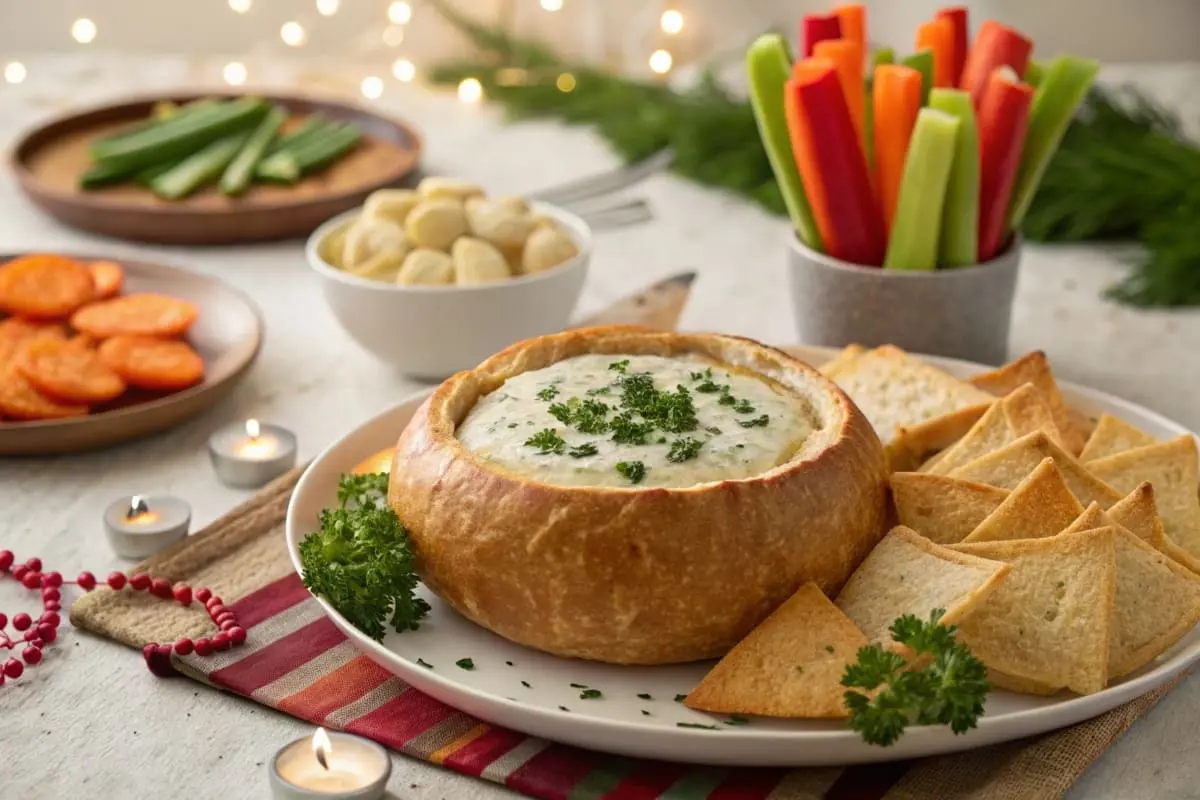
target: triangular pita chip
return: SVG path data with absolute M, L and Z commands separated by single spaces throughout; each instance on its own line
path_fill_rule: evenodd
M 1098 503 L 1093 502 L 1068 526 L 1060 532 L 1065 533 L 1072 533 L 1109 526 L 1118 527 L 1109 515 L 1105 513 Z
M 829 361 L 819 367 L 819 371 L 827 377 L 832 379 L 840 372 L 846 368 L 861 354 L 865 352 L 865 348 L 856 344 L 852 344 L 845 347 L 839 354 Z
M 897 617 L 909 613 L 926 620 L 934 609 L 943 609 L 942 622 L 956 624 L 1001 584 L 1008 571 L 1007 565 L 947 549 L 902 526 L 892 529 L 859 566 L 836 598 L 836 603 L 872 642 L 891 642 L 889 628 Z
M 1062 434 L 1064 449 L 1073 454 L 1078 454 L 1083 448 L 1087 435 L 1077 422 L 1063 398 L 1044 352 L 1034 351 L 993 371 L 974 376 L 970 381 L 975 386 L 997 396 L 1004 396 L 1024 384 L 1033 384 L 1042 396 Z
M 1057 688 L 1067 688 L 1082 695 L 1101 691 L 1107 682 L 1110 628 L 1116 588 L 1115 532 L 1111 527 L 1044 538 L 954 545 L 952 550 L 1012 564 L 1012 572 L 985 601 L 959 624 L 959 636 L 986 665 L 1005 674 Z
M 1010 426 L 1016 434 L 1016 438 L 1041 430 L 1053 441 L 1061 447 L 1065 445 L 1061 433 L 1051 411 L 1042 394 L 1031 384 L 1024 384 L 1001 399 L 1000 403 Z
M 959 441 L 949 448 L 937 460 L 932 460 L 922 467 L 920 471 L 935 474 L 945 475 L 962 466 L 1015 440 L 1017 436 L 1010 426 L 1000 403 L 994 403 L 982 416 L 978 421 Z
M 1044 458 L 1053 458 L 1070 490 L 1083 505 L 1098 501 L 1103 507 L 1109 507 L 1121 499 L 1121 494 L 1092 474 L 1043 433 L 1039 432 L 1026 436 L 953 471 L 949 476 L 983 483 L 1011 490 L 1039 465 Z
M 741 714 L 791 718 L 836 718 L 848 716 L 843 704 L 844 688 L 839 684 L 846 665 L 855 660 L 858 648 L 867 645 L 867 637 L 810 581 L 741 641 L 710 671 L 684 701 L 687 707 L 712 713 Z
M 1052 458 L 1046 458 L 1023 480 L 1014 489 L 998 508 L 964 539 L 965 542 L 976 542 L 1040 538 L 1056 535 L 1085 511 L 1067 486 L 1061 473 Z
M 1198 464 L 1196 440 L 1190 435 L 1184 435 L 1172 440 L 1129 450 L 1091 462 L 1086 466 L 1094 474 L 1120 491 L 1130 492 L 1144 480 L 1153 484 L 1158 513 L 1162 520 L 1167 537 L 1194 556 L 1200 557 L 1200 499 L 1197 494 Z
M 1186 634 L 1200 619 L 1200 577 L 1126 530 L 1119 530 L 1116 540 L 1116 593 L 1110 638 L 1109 677 L 1119 677 L 1137 669 L 1165 651 Z
M 1143 482 L 1119 502 L 1110 508 L 1104 515 L 1110 522 L 1104 524 L 1113 524 L 1130 532 L 1145 542 L 1196 574 L 1200 574 L 1200 560 L 1195 557 L 1169 539 L 1165 534 L 1162 522 L 1158 515 L 1153 486 L 1148 482 Z
M 1157 443 L 1153 437 L 1128 423 L 1109 414 L 1103 413 L 1080 455 L 1080 461 L 1085 463 L 1107 457 L 1121 452 Z
M 995 401 L 966 407 L 910 426 L 900 425 L 894 439 L 887 447 L 889 465 L 892 471 L 909 471 L 915 469 L 932 453 L 944 452 L 966 435 L 995 403 Z
M 1009 493 L 1005 490 L 984 484 L 950 478 L 945 476 L 911 472 L 898 472 L 891 475 L 892 494 L 899 523 L 914 530 L 938 544 L 953 544 L 961 541 L 1004 501 Z

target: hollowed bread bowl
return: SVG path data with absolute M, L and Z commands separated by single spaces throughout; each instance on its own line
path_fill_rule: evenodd
M 836 591 L 883 534 L 887 476 L 883 448 L 867 420 L 840 389 L 804 363 L 752 340 L 726 335 L 669 333 L 623 326 L 573 330 L 520 342 L 440 384 L 400 436 L 391 474 L 389 501 L 413 539 L 420 574 L 429 588 L 467 618 L 507 639 L 557 655 L 624 664 L 676 663 L 720 657 L 806 581 L 814 580 L 827 592 Z M 807 403 L 815 427 L 786 461 L 750 477 L 672 488 L 559 485 L 536 481 L 467 450 L 456 433 L 476 403 L 515 376 L 587 354 L 705 359 L 722 368 L 764 378 Z

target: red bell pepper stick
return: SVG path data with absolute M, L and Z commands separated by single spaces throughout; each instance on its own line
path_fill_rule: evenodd
M 915 43 L 915 51 L 929 50 L 933 53 L 933 86 L 940 88 L 954 87 L 953 71 L 954 29 L 948 20 L 938 18 L 918 26 Z
M 979 259 L 986 262 L 999 254 L 1006 242 L 1007 234 L 1006 221 L 1011 195 L 1020 163 L 1028 125 L 1030 108 L 1034 94 L 1033 88 L 1020 82 L 1011 70 L 1001 68 L 993 72 L 986 85 L 978 111 L 980 166 Z
M 878 189 L 879 201 L 886 227 L 889 232 L 894 218 L 908 147 L 915 122 L 921 106 L 922 76 L 917 70 L 901 65 L 882 65 L 876 67 L 873 80 L 873 129 L 876 185 Z
M 960 81 L 960 88 L 968 90 L 977 109 L 992 74 L 999 67 L 1008 66 L 1020 80 L 1024 75 L 1033 47 L 1032 41 L 1015 30 L 992 20 L 987 20 L 981 25 L 973 45 L 969 51 Z
M 821 41 L 842 38 L 842 32 L 839 19 L 836 15 L 807 15 L 802 18 L 801 40 L 805 58 L 813 56 L 813 48 L 816 43 Z
M 797 64 L 786 87 L 785 106 L 796 161 L 827 253 L 833 257 L 859 265 L 881 266 L 885 250 L 885 237 L 882 219 L 874 202 L 867 168 L 835 68 L 824 59 L 808 59 Z
M 951 24 L 953 32 L 951 60 L 952 64 L 952 82 L 950 86 L 959 87 L 965 62 L 967 57 L 969 36 L 968 29 L 968 12 L 966 8 L 961 6 L 944 8 L 938 11 L 935 16 L 936 19 L 945 19 Z
M 867 48 L 866 29 L 866 9 L 861 3 L 836 6 L 833 10 L 833 14 L 839 19 L 841 38 L 847 39 L 856 42 L 860 49 L 860 53 L 865 53 Z
M 816 43 L 813 52 L 815 58 L 826 59 L 834 65 L 847 102 L 859 142 L 863 142 L 864 118 L 866 95 L 864 90 L 863 53 L 857 42 L 843 38 L 835 40 L 827 40 Z

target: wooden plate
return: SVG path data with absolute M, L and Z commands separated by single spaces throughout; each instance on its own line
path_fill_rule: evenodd
M 326 219 L 360 204 L 371 191 L 399 183 L 415 168 L 422 148 L 419 135 L 405 124 L 341 101 L 255 92 L 300 117 L 319 112 L 330 119 L 353 122 L 365 132 L 364 140 L 356 149 L 324 171 L 293 186 L 254 185 L 241 198 L 226 198 L 212 186 L 182 201 L 163 201 L 141 186 L 121 185 L 86 192 L 78 187 L 78 177 L 89 167 L 88 142 L 148 116 L 155 102 L 166 100 L 182 103 L 204 96 L 233 97 L 249 93 L 198 92 L 139 98 L 61 117 L 26 134 L 17 143 L 10 162 L 24 193 L 43 210 L 68 225 L 102 235 L 151 243 L 211 245 L 282 239 L 307 235 Z
M 226 396 L 246 373 L 259 353 L 263 336 L 263 321 L 251 299 L 216 279 L 176 268 L 128 259 L 116 259 L 96 254 L 64 254 L 84 261 L 115 260 L 126 269 L 123 293 L 156 292 L 181 298 L 196 306 L 200 314 L 186 339 L 205 360 L 206 374 L 204 382 L 184 391 L 85 416 L 59 420 L 28 422 L 0 421 L 0 456 L 61 454 L 105 447 L 154 434 L 196 417 Z M 0 254 L 0 261 L 6 261 L 18 254 Z

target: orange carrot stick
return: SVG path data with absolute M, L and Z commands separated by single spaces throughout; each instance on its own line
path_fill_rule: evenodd
M 911 133 L 921 106 L 922 81 L 920 71 L 900 65 L 881 65 L 875 68 L 873 83 L 873 135 L 876 170 L 875 174 L 880 206 L 888 232 L 895 215 L 896 205 Z
M 829 60 L 834 66 L 847 103 L 859 143 L 863 142 L 865 103 L 863 68 L 863 53 L 857 42 L 845 38 L 818 42 L 814 46 L 814 57 Z
M 916 52 L 927 49 L 933 53 L 934 73 L 933 87 L 945 88 L 954 87 L 953 71 L 954 31 L 952 23 L 946 19 L 938 18 L 918 26 L 915 45 Z
M 968 11 L 964 6 L 942 8 L 937 12 L 936 18 L 950 21 L 953 32 L 953 49 L 952 53 L 953 75 L 951 86 L 959 86 L 960 81 L 968 50 Z
M 866 8 L 861 4 L 856 3 L 837 6 L 833 9 L 833 13 L 839 20 L 842 38 L 856 42 L 860 48 L 859 53 L 865 53 L 867 45 L 866 38 Z
M 1006 66 L 1013 70 L 1019 79 L 1024 76 L 1033 47 L 1032 41 L 1015 30 L 992 20 L 986 20 L 980 27 L 973 45 L 969 50 L 960 81 L 960 87 L 970 93 L 977 110 L 992 73 L 999 67 Z

